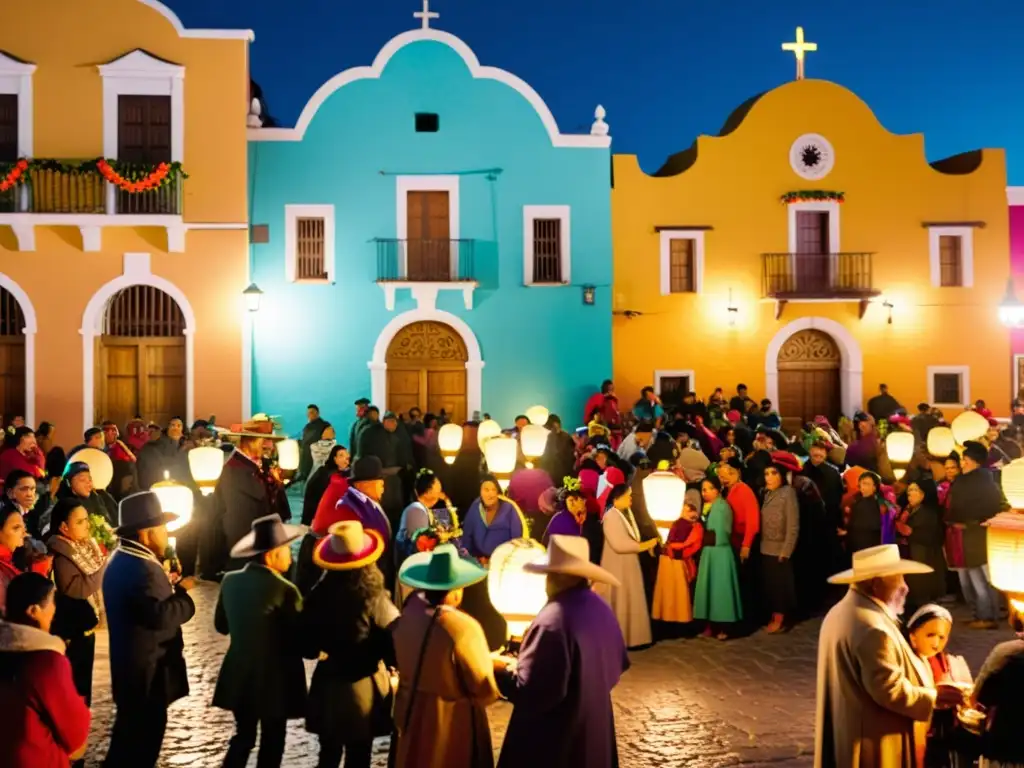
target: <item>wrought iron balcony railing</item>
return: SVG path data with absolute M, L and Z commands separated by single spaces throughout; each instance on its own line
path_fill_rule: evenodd
M 873 286 L 872 263 L 873 254 L 868 252 L 845 252 L 824 254 L 802 253 L 762 253 L 762 281 L 764 296 L 777 299 L 813 299 L 836 298 L 864 299 L 881 293 Z
M 375 242 L 377 251 L 377 282 L 475 282 L 474 246 L 476 241 L 469 239 L 396 239 L 376 238 Z

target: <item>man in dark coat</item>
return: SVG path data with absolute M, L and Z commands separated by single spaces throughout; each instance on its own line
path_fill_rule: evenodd
M 393 551 L 393 527 L 380 502 L 385 490 L 385 476 L 380 460 L 374 456 L 366 456 L 356 460 L 353 466 L 348 490 L 337 505 L 337 512 L 340 520 L 357 520 L 366 528 L 375 530 L 380 534 L 386 548 L 384 555 L 376 564 L 384 575 L 386 585 L 390 591 L 394 584 L 395 570 Z
M 962 474 L 955 478 L 949 488 L 947 522 L 963 532 L 964 568 L 958 572 L 964 597 L 975 613 L 975 620 L 968 625 L 973 628 L 995 629 L 999 600 L 988 579 L 987 548 L 987 529 L 981 524 L 1008 507 L 1002 493 L 992 474 L 984 465 L 988 457 L 988 450 L 983 443 L 967 440 L 961 462 Z
M 875 419 L 876 423 L 886 420 L 902 408 L 899 402 L 889 393 L 887 385 L 883 383 L 879 385 L 879 394 L 868 400 L 867 407 L 867 412 Z
M 809 457 L 800 474 L 812 481 L 817 488 L 823 502 L 825 511 L 824 529 L 825 541 L 816 542 L 815 546 L 827 547 L 828 560 L 832 572 L 837 572 L 845 567 L 843 550 L 837 532 L 842 528 L 843 520 L 842 499 L 845 492 L 844 482 L 838 470 L 827 461 L 828 446 L 819 440 L 809 447 Z
M 302 601 L 298 589 L 284 577 L 291 567 L 290 543 L 302 535 L 301 527 L 284 525 L 276 514 L 253 521 L 251 532 L 232 549 L 231 556 L 236 559 L 250 559 L 243 569 L 225 574 L 215 611 L 214 623 L 218 633 L 230 635 L 231 642 L 222 664 L 213 698 L 213 706 L 234 712 L 236 729 L 223 764 L 224 768 L 244 768 L 256 742 L 257 726 L 261 732 L 257 765 L 261 768 L 280 767 L 284 751 L 287 719 L 305 718 L 306 680 L 302 658 L 293 640 L 299 635 L 298 622 Z
M 196 608 L 188 593 L 195 581 L 163 571 L 161 561 L 168 544 L 167 523 L 177 516 L 163 512 L 158 497 L 146 490 L 121 500 L 119 511 L 121 544 L 109 560 L 103 580 L 103 593 L 109 632 L 112 691 L 116 712 L 105 768 L 153 768 L 157 763 L 167 722 L 167 706 L 188 694 L 189 689 L 184 658 L 181 626 L 193 617 Z
M 321 439 L 322 433 L 331 425 L 320 417 L 319 407 L 315 404 L 308 404 L 307 409 L 307 423 L 304 427 L 301 436 L 299 466 L 295 481 L 307 479 L 312 471 L 313 460 L 311 450 L 312 445 Z
M 354 459 L 358 456 L 358 441 L 363 427 L 368 423 L 369 419 L 367 415 L 371 404 L 369 400 L 365 398 L 360 398 L 354 402 L 356 419 L 350 430 L 349 441 L 348 445 Z
M 399 424 L 396 415 L 388 410 L 380 422 L 373 419 L 374 408 L 370 406 L 370 421 L 360 433 L 358 452 L 360 458 L 375 456 L 380 461 L 385 479 L 385 489 L 380 501 L 391 523 L 392 527 L 396 528 L 404 510 L 406 497 L 403 482 L 403 473 L 412 470 L 412 450 L 411 441 L 403 426 Z
M 157 436 L 143 446 L 138 453 L 137 468 L 139 488 L 147 491 L 152 485 L 165 479 L 165 472 L 176 482 L 188 484 L 192 479 L 187 460 L 187 454 L 183 449 L 183 441 L 184 425 L 180 418 L 174 418 L 169 421 L 165 432 L 161 432 L 159 426 L 150 424 L 150 434 Z

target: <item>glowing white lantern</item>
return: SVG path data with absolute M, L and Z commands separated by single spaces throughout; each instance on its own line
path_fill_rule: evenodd
M 489 440 L 485 447 L 485 459 L 490 473 L 496 476 L 503 490 L 507 489 L 512 474 L 516 467 L 517 455 L 517 441 L 509 436 L 499 436 Z
M 478 446 L 483 450 L 487 442 L 491 439 L 501 434 L 501 428 L 498 422 L 492 419 L 487 419 L 478 426 L 477 437 Z
M 113 478 L 113 464 L 108 454 L 101 450 L 94 448 L 85 448 L 78 451 L 69 458 L 69 462 L 83 462 L 88 465 L 94 489 L 101 490 L 106 489 L 110 484 Z
M 226 457 L 225 452 L 216 447 L 208 446 L 192 448 L 188 453 L 188 460 L 191 474 L 204 497 L 213 493 L 217 482 L 222 473 Z
M 194 500 L 192 490 L 185 486 L 169 479 L 169 473 L 165 471 L 164 480 L 151 485 L 152 492 L 158 496 L 163 512 L 177 514 L 177 519 L 168 523 L 166 528 L 169 532 L 178 530 L 190 522 L 192 516 Z
M 530 539 L 514 539 L 499 545 L 493 552 L 489 561 L 488 592 L 492 605 L 506 620 L 510 638 L 521 639 L 527 628 L 547 602 L 546 575 L 529 573 L 523 570 L 524 565 L 545 557 L 545 549 L 538 543 Z
M 897 465 L 907 465 L 913 457 L 915 440 L 912 432 L 896 431 L 888 433 L 885 443 L 888 457 L 893 466 L 894 477 L 898 480 L 905 475 L 906 467 Z
M 463 429 L 460 425 L 449 423 L 442 426 L 438 433 L 438 442 L 439 448 L 446 463 L 453 464 L 456 456 L 461 447 L 463 436 Z
M 971 440 L 976 440 L 986 435 L 989 428 L 988 420 L 976 411 L 970 410 L 962 413 L 953 420 L 951 428 L 956 443 L 961 446 Z
M 990 582 L 997 589 L 1018 596 L 1024 595 L 1024 514 L 1017 512 L 1004 512 L 987 521 L 987 548 Z M 1007 466 L 1002 471 L 1006 472 Z
M 532 468 L 533 462 L 541 457 L 544 453 L 549 435 L 549 431 L 545 427 L 532 423 L 522 429 L 520 433 L 520 442 L 523 454 L 527 461 L 527 466 Z
M 657 526 L 663 541 L 667 541 L 669 531 L 673 523 L 679 518 L 685 500 L 686 484 L 681 478 L 672 472 L 664 471 L 655 471 L 643 479 L 644 501 L 649 514 Z
M 300 457 L 300 444 L 295 440 L 291 439 L 280 441 L 277 447 L 278 459 L 278 465 L 282 471 L 294 471 L 298 469 Z
M 527 409 L 525 415 L 533 425 L 544 426 L 549 418 L 549 411 L 546 407 L 539 405 L 534 405 Z
M 940 426 L 932 428 L 928 433 L 927 440 L 927 449 L 929 454 L 934 457 L 943 458 L 947 457 L 956 449 L 956 442 L 952 431 L 949 427 Z
M 1024 459 L 1018 459 L 1004 466 L 1001 471 L 1001 484 L 1004 495 L 1013 510 L 1024 510 Z

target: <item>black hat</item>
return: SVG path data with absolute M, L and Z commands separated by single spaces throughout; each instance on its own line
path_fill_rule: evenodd
M 371 404 L 370 400 L 364 397 L 357 399 L 354 403 L 355 406 L 367 406 Z
M 251 557 L 268 552 L 290 543 L 304 534 L 303 526 L 287 525 L 283 524 L 279 515 L 273 514 L 251 521 L 251 532 L 238 541 L 231 549 L 230 556 L 238 559 Z
M 358 482 L 382 480 L 384 478 L 382 461 L 374 455 L 360 457 L 353 464 L 350 482 L 354 483 Z
M 970 440 L 964 443 L 963 456 L 972 460 L 979 465 L 985 465 L 987 461 L 989 452 L 985 445 L 978 441 Z
M 118 505 L 119 519 L 119 526 L 115 532 L 135 531 L 158 527 L 178 519 L 178 515 L 172 513 L 164 512 L 158 496 L 153 491 L 144 491 L 124 497 Z

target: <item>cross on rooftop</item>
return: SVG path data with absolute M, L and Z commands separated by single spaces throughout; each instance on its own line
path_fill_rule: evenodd
M 422 7 L 422 11 L 413 13 L 414 17 L 421 20 L 423 29 L 430 29 L 430 19 L 438 19 L 440 14 L 429 10 L 429 0 L 423 0 Z
M 804 74 L 805 52 L 817 52 L 817 43 L 805 42 L 804 37 L 804 31 L 802 27 L 798 26 L 796 30 L 796 41 L 782 44 L 782 50 L 794 53 L 796 60 L 796 80 L 804 79 Z

